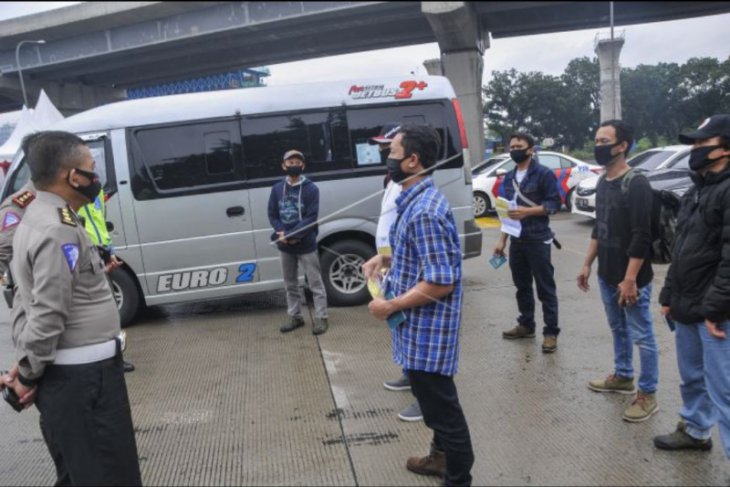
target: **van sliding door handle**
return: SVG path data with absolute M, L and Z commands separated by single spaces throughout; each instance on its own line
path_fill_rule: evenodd
M 244 208 L 241 206 L 233 206 L 235 207 L 231 207 L 227 208 L 226 213 L 228 217 L 240 216 L 244 214 L 245 212 Z

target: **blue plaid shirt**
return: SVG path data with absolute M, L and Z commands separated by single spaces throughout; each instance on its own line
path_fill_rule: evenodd
M 552 170 L 540 164 L 533 157 L 523 180 L 519 185 L 520 192 L 537 205 L 542 205 L 550 216 L 560 210 L 562 202 L 557 187 L 557 178 Z M 519 240 L 530 241 L 546 241 L 553 238 L 553 234 L 549 226 L 549 216 L 531 216 L 521 220 L 522 230 Z M 516 179 L 517 167 L 505 175 L 503 183 L 505 198 L 513 201 L 516 192 L 512 184 Z M 519 206 L 529 206 L 531 205 L 518 197 L 517 201 Z
M 392 332 L 393 360 L 406 370 L 418 370 L 452 377 L 458 369 L 460 315 L 462 296 L 461 252 L 457 228 L 448 201 L 435 187 L 432 179 L 428 177 L 402 193 L 396 200 L 398 219 L 391 227 L 389 236 L 392 249 L 392 259 L 388 282 L 388 291 L 392 291 L 395 296 L 401 295 L 423 281 L 438 285 L 454 285 L 454 291 L 440 300 L 420 307 L 404 310 L 407 319 Z

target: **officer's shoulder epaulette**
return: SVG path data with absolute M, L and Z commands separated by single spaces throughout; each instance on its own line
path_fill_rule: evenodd
M 69 207 L 58 208 L 61 223 L 71 226 L 76 227 L 77 223 Z
M 30 191 L 26 191 L 21 194 L 17 196 L 12 200 L 18 207 L 23 208 L 27 207 L 35 198 L 35 194 Z

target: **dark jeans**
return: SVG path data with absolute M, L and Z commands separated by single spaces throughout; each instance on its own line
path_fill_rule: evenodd
M 57 476 L 56 485 L 142 485 L 130 408 L 120 354 L 113 358 L 84 365 L 51 365 L 47 367 L 39 387 L 36 405 L 41 415 L 41 431 L 56 468 Z
M 458 397 L 453 377 L 420 371 L 408 370 L 412 390 L 417 399 L 422 411 L 425 424 L 433 430 L 434 434 L 431 448 L 445 452 L 447 467 L 444 485 L 453 486 L 470 486 L 472 478 L 470 471 L 474 462 L 474 458 L 469 431 Z
M 534 279 L 536 285 L 538 297 L 542 304 L 544 322 L 543 335 L 549 335 L 558 336 L 560 332 L 558 325 L 558 304 L 554 274 L 554 269 L 551 262 L 551 244 L 546 244 L 542 242 L 519 242 L 512 239 L 509 255 L 509 262 L 513 281 L 517 289 L 516 296 L 520 315 L 517 320 L 519 324 L 534 332 L 536 326 L 534 317 L 535 307 L 535 302 L 532 284 Z

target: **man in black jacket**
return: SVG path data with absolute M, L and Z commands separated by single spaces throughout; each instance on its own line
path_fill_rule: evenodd
M 683 405 L 679 413 L 681 419 L 674 433 L 654 437 L 656 448 L 671 450 L 691 449 L 708 450 L 712 449 L 711 428 L 717 422 L 726 455 L 730 459 L 730 340 L 727 336 L 730 326 L 730 114 L 709 117 L 696 131 L 679 135 L 681 143 L 693 145 L 689 162 L 695 184 L 683 198 L 678 217 L 677 236 L 672 252 L 672 262 L 660 295 L 661 313 L 676 324 L 676 349 L 681 382 L 680 389 Z

